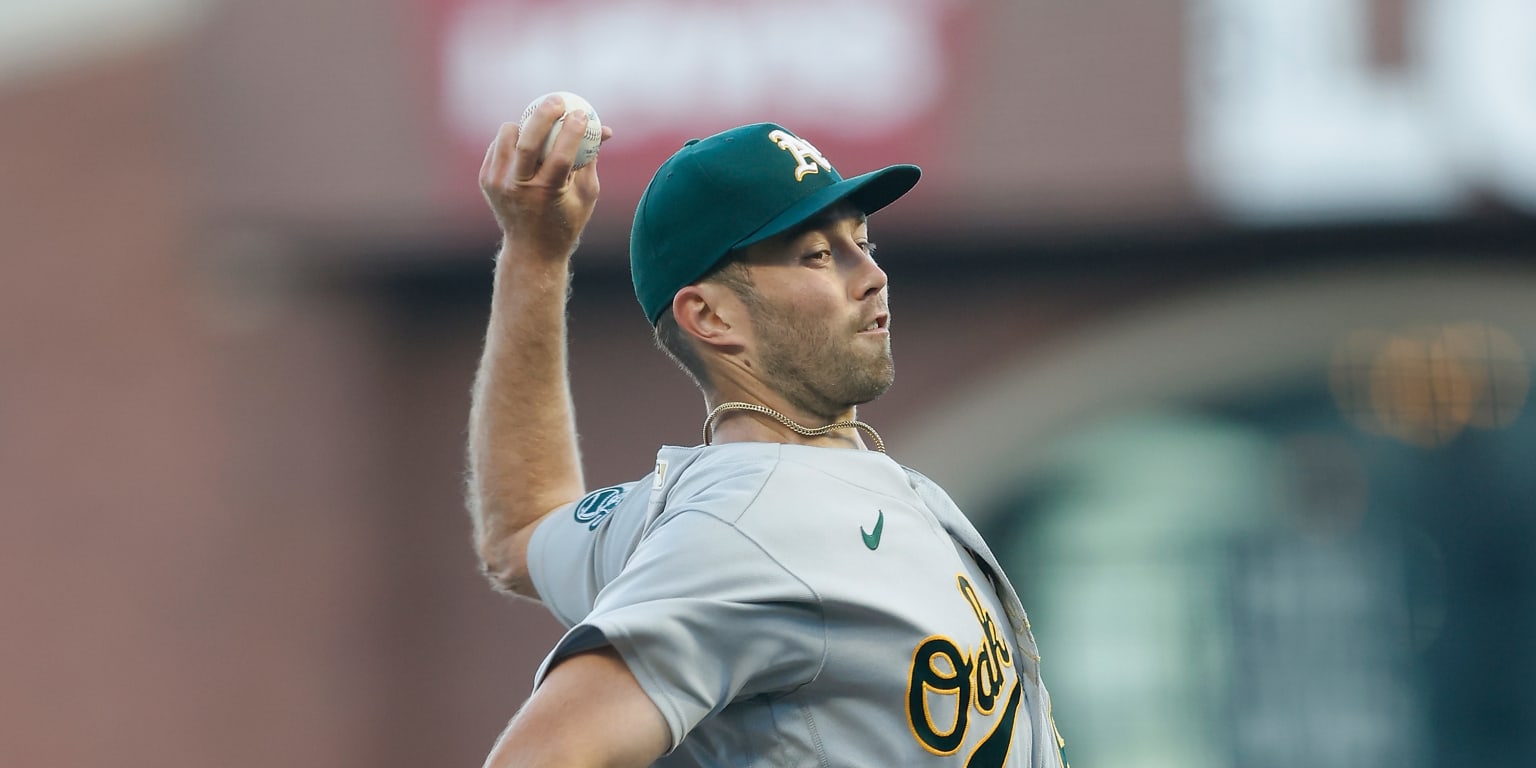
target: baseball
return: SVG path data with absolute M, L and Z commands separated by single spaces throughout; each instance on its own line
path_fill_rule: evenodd
M 601 124 L 597 113 L 590 103 L 579 95 L 564 91 L 559 91 L 539 97 L 529 104 L 520 118 L 520 125 L 524 125 L 529 117 L 543 101 L 552 96 L 559 96 L 564 102 L 565 114 L 555 122 L 544 143 L 540 157 L 541 161 L 549 155 L 566 116 L 577 110 L 585 111 L 588 117 L 588 123 L 574 163 L 576 169 L 588 164 L 597 156 L 601 141 Z

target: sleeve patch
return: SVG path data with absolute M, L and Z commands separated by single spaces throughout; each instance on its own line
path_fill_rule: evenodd
M 623 486 L 614 486 L 595 491 L 587 495 L 575 506 L 573 515 L 576 522 L 587 526 L 589 531 L 595 531 L 624 497 L 626 490 Z

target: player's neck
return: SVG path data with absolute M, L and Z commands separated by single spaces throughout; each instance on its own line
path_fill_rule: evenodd
M 706 405 L 714 415 L 709 431 L 709 443 L 714 444 L 741 442 L 770 442 L 825 447 L 864 450 L 867 446 L 858 428 L 850 426 L 834 430 L 823 435 L 808 435 L 803 432 L 816 430 L 827 425 L 856 420 L 856 408 L 850 407 L 833 417 L 810 413 L 775 398 L 736 392 L 706 398 Z M 741 403 L 766 409 L 774 413 L 766 413 L 756 408 L 733 407 L 730 403 Z M 775 414 L 791 422 L 794 426 L 784 424 Z

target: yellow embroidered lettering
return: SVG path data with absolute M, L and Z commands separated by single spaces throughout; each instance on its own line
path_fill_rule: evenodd
M 973 612 L 981 631 L 980 643 L 970 654 L 951 638 L 930 635 L 914 652 L 908 685 L 908 719 L 913 735 L 930 752 L 940 755 L 954 754 L 964 742 L 972 711 L 981 716 L 991 716 L 997 709 L 1007 681 L 1006 668 L 1012 667 L 1011 651 L 994 618 L 966 576 L 958 575 L 956 584 L 962 596 Z M 1009 748 L 1022 690 L 1020 680 L 1016 676 L 990 733 L 978 745 L 966 765 L 975 768 L 1003 765 Z M 935 718 L 935 707 L 945 712 L 945 717 Z

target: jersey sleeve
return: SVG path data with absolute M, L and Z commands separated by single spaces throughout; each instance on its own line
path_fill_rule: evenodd
M 539 670 L 538 682 L 561 658 L 610 644 L 667 721 L 674 749 L 695 726 L 734 700 L 764 693 L 790 691 L 812 680 L 820 670 L 826 651 L 826 629 L 819 599 L 812 589 L 738 528 L 705 512 L 683 512 L 657 526 L 642 539 L 624 570 L 597 597 L 592 613 L 566 634 Z
M 568 629 L 581 620 L 591 611 L 598 594 L 621 570 L 636 546 L 645 523 L 648 494 L 647 481 L 642 480 L 592 491 L 578 501 L 555 510 L 535 528 L 528 550 L 529 571 L 535 588 L 547 609 Z

